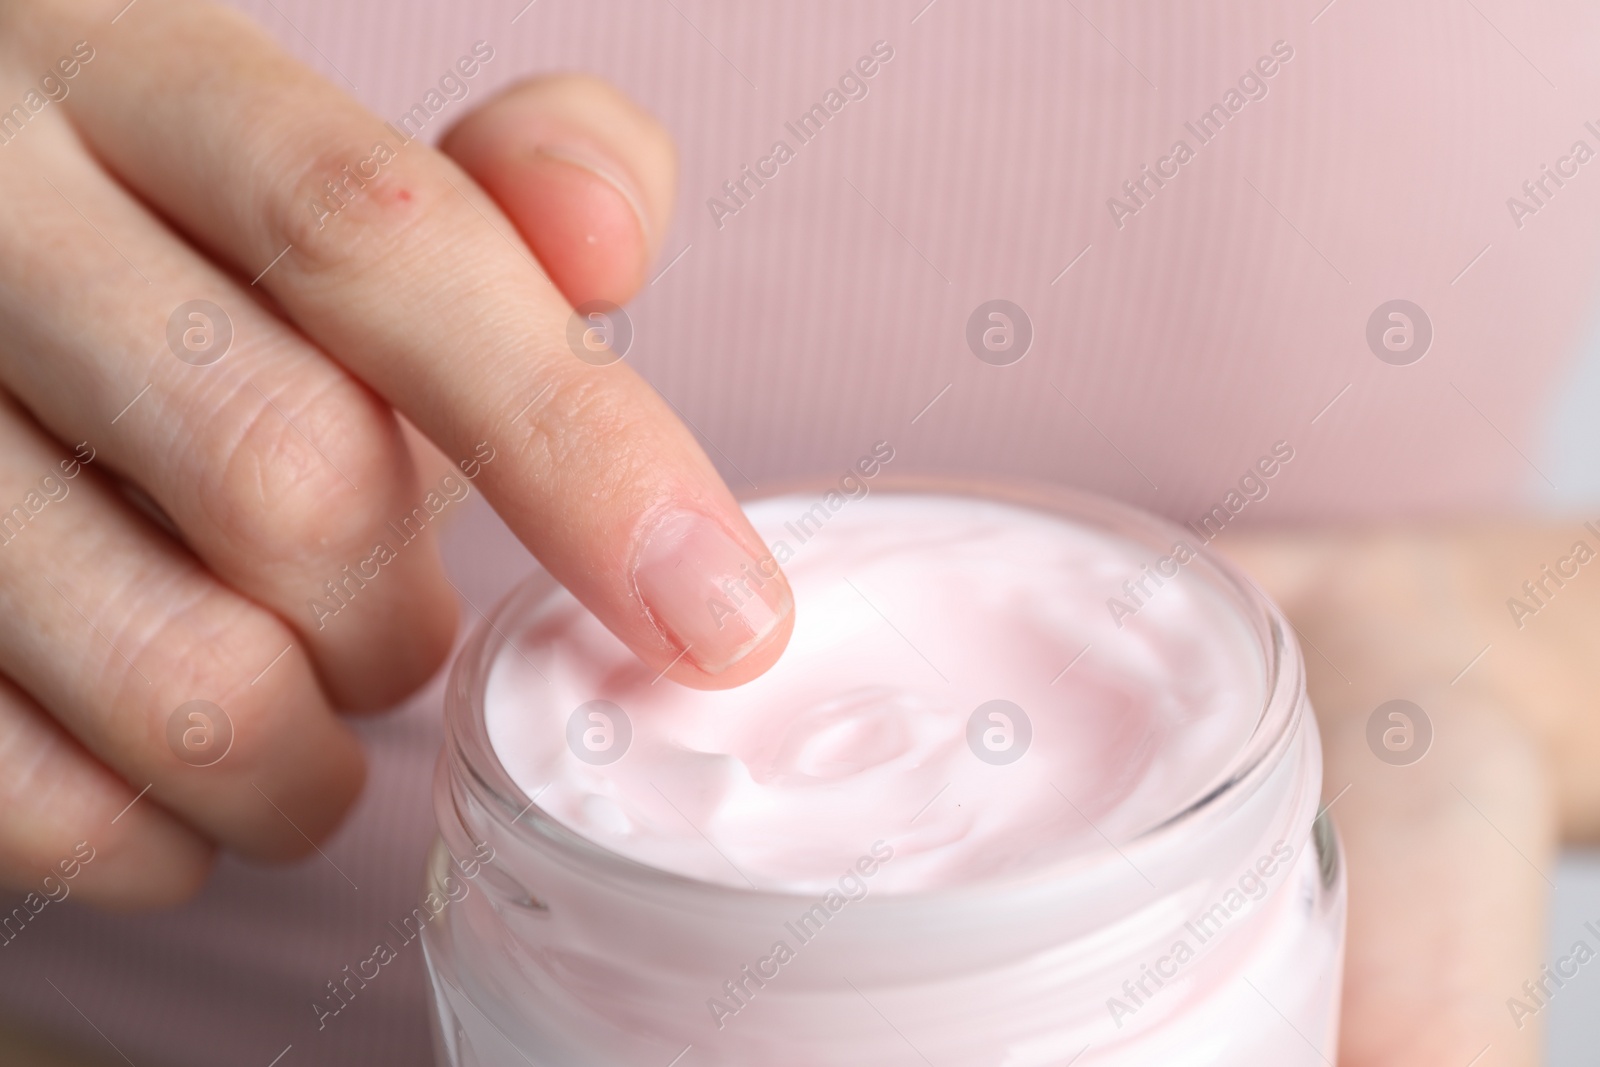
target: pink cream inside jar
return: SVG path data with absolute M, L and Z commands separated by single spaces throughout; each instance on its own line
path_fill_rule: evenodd
M 1344 899 L 1334 839 L 1325 823 L 1313 829 L 1320 772 L 1315 726 L 1304 703 L 1298 655 L 1270 605 L 1216 564 L 1192 535 L 1089 498 L 1062 497 L 1048 505 L 963 493 L 875 492 L 858 499 L 784 495 L 746 506 L 794 589 L 797 622 L 789 650 L 768 675 L 732 691 L 696 692 L 657 678 L 559 587 L 511 599 L 481 643 L 464 696 L 494 789 L 486 799 L 446 761 L 440 787 L 452 793 L 435 880 L 449 875 L 448 857 L 492 848 L 491 875 L 429 931 L 443 1030 L 486 1063 L 587 1064 L 666 1061 L 730 1065 L 987 1064 L 1257 1063 L 1332 1060 Z M 754 575 L 723 590 L 729 601 L 751 594 Z

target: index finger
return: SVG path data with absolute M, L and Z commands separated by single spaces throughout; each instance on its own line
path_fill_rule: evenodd
M 120 20 L 66 102 L 101 159 L 194 239 L 268 290 L 302 330 L 405 414 L 471 474 L 501 515 L 543 564 L 651 667 L 684 684 L 720 688 L 756 677 L 777 658 L 792 627 L 792 598 L 781 572 L 693 437 L 656 393 L 624 363 L 584 357 L 567 340 L 573 312 L 491 200 L 448 159 L 371 114 L 287 57 L 240 16 L 190 0 L 146 0 Z

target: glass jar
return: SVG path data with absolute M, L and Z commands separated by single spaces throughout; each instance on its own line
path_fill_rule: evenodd
M 1264 699 L 1248 739 L 1213 787 L 1131 837 L 1066 862 L 949 888 L 865 897 L 833 910 L 822 894 L 775 892 L 700 880 L 648 866 L 597 845 L 550 816 L 515 784 L 490 745 L 483 708 L 488 674 L 520 628 L 558 587 L 542 572 L 514 589 L 471 638 L 454 666 L 446 698 L 447 741 L 435 774 L 435 804 L 440 833 L 427 870 L 427 892 L 440 903 L 422 936 L 435 998 L 438 1059 L 452 1067 L 736 1067 L 980 1067 L 1235 1065 L 1286 1067 L 1335 1063 L 1346 895 L 1336 836 L 1319 804 L 1320 742 L 1304 689 L 1303 661 L 1286 621 L 1253 585 L 1211 553 L 1200 551 L 1182 569 L 1211 588 L 1257 646 Z M 1196 534 L 1111 502 L 1068 491 L 945 483 L 875 486 L 873 490 L 954 493 L 1033 508 L 1144 546 L 1154 562 Z M 862 854 L 862 873 L 881 858 L 881 841 Z

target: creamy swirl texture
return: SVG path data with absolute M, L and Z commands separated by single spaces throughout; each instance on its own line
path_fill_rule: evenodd
M 863 498 L 788 496 L 757 501 L 747 511 L 789 576 L 796 603 L 795 635 L 780 662 L 766 675 L 735 690 L 703 693 L 657 679 L 567 593 L 558 590 L 497 658 L 487 684 L 485 715 L 490 742 L 512 779 L 549 815 L 600 846 L 647 864 L 703 880 L 792 891 L 825 890 L 881 840 L 894 852 L 873 876 L 873 892 L 902 893 L 957 886 L 1043 867 L 1127 841 L 1201 798 L 1216 786 L 1258 722 L 1264 700 L 1264 661 L 1253 637 L 1211 584 L 1172 561 L 1155 572 L 1172 547 L 1154 548 L 1026 507 L 955 495 L 876 492 Z M 1137 611 L 1109 611 L 1111 597 Z

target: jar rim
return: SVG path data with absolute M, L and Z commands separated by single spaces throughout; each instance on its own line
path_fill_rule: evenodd
M 567 826 L 525 793 L 499 759 L 488 736 L 484 699 L 489 673 L 498 657 L 513 642 L 501 625 L 561 588 L 543 568 L 518 582 L 477 624 L 451 666 L 445 701 L 445 759 L 505 830 L 552 846 L 575 860 L 613 873 L 745 898 L 811 899 L 812 892 L 753 887 L 705 879 L 657 867 L 615 851 Z M 1080 863 L 1114 860 L 1122 850 L 1186 831 L 1205 817 L 1222 817 L 1266 779 L 1290 744 L 1306 712 L 1304 668 L 1299 647 L 1289 636 L 1291 625 L 1265 593 L 1231 561 L 1207 549 L 1210 541 L 1204 539 L 1186 569 L 1196 569 L 1237 611 L 1257 645 L 1264 668 L 1261 710 L 1247 741 L 1203 794 L 1117 845 L 1058 861 L 956 885 L 887 894 L 893 900 L 930 900 L 1030 883 Z M 1162 552 L 1177 541 L 1193 544 L 1193 531 L 1132 506 L 1087 491 L 1037 482 L 880 474 L 873 482 L 872 493 L 958 495 L 1035 510 L 1105 531 Z M 741 503 L 829 489 L 832 483 L 811 477 L 740 496 Z

